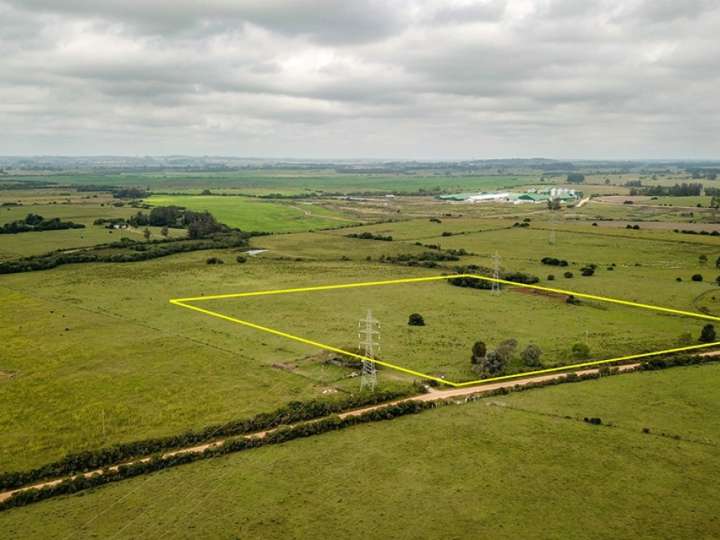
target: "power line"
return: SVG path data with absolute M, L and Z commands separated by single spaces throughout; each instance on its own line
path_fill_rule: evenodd
M 366 317 L 358 322 L 358 336 L 360 341 L 359 348 L 363 351 L 363 355 L 368 358 L 375 358 L 376 351 L 379 350 L 379 330 L 380 322 L 373 318 L 371 310 L 368 309 Z M 377 384 L 377 372 L 375 362 L 368 360 L 362 360 L 361 390 L 369 388 L 372 393 L 375 389 Z
M 493 278 L 496 280 L 500 280 L 500 268 L 501 258 L 496 250 L 492 258 L 494 263 Z M 499 295 L 501 291 L 501 287 L 499 281 L 494 281 L 491 284 L 491 293 L 495 295 Z

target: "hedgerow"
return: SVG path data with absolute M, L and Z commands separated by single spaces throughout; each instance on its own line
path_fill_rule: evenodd
M 341 400 L 312 400 L 304 402 L 293 401 L 269 413 L 261 413 L 251 418 L 236 420 L 223 424 L 208 426 L 198 431 L 189 431 L 173 436 L 147 439 L 115 445 L 111 447 L 70 454 L 60 460 L 29 471 L 12 472 L 0 475 L 0 489 L 11 489 L 48 479 L 78 474 L 154 453 L 187 447 L 193 445 L 208 442 L 214 439 L 250 433 L 273 428 L 279 425 L 314 419 L 342 411 L 376 404 L 410 395 L 410 390 L 400 392 L 382 392 L 354 395 Z

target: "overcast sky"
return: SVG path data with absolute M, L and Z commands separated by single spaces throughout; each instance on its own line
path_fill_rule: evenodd
M 503 157 L 609 158 L 720 158 L 720 0 L 491 0 L 471 1 L 377 0 L 0 0 L 0 154 L 129 155 L 171 154 L 328 158 L 480 158 Z

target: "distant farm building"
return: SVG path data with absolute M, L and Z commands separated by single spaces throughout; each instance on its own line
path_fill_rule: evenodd
M 551 200 L 556 200 L 565 204 L 573 204 L 581 197 L 581 193 L 571 189 L 553 187 L 540 190 L 532 188 L 523 193 L 509 192 L 492 192 L 470 193 L 462 193 L 438 196 L 437 198 L 441 200 L 474 203 L 501 203 L 524 204 L 536 204 L 540 203 L 544 204 Z

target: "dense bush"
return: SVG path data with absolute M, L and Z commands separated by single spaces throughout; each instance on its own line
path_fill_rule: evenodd
M 541 259 L 541 263 L 546 265 L 559 266 L 563 267 L 568 266 L 568 261 L 566 260 L 559 259 L 552 257 L 545 257 Z
M 349 238 L 363 239 L 383 241 L 392 241 L 393 237 L 389 235 L 375 234 L 368 232 L 361 233 L 355 233 L 344 235 Z
M 85 228 L 85 225 L 76 223 L 70 221 L 64 222 L 58 218 L 46 219 L 39 215 L 30 213 L 24 219 L 11 222 L 0 226 L 0 234 L 14 234 L 28 232 L 56 230 L 78 229 Z
M 711 343 L 716 341 L 716 332 L 713 324 L 706 324 L 702 329 L 700 334 L 699 341 L 703 343 Z
M 533 344 L 529 344 L 523 351 L 521 354 L 521 357 L 525 365 L 529 367 L 536 367 L 540 365 L 540 359 L 542 355 L 542 351 L 537 345 Z
M 418 313 L 413 313 L 409 315 L 408 325 L 413 326 L 425 326 L 425 322 L 423 316 Z
M 420 254 L 400 254 L 396 256 L 388 256 L 382 255 L 379 259 L 383 263 L 397 264 L 407 266 L 421 266 L 431 268 L 437 267 L 439 262 L 450 261 L 458 261 L 460 256 L 444 251 L 428 251 Z

